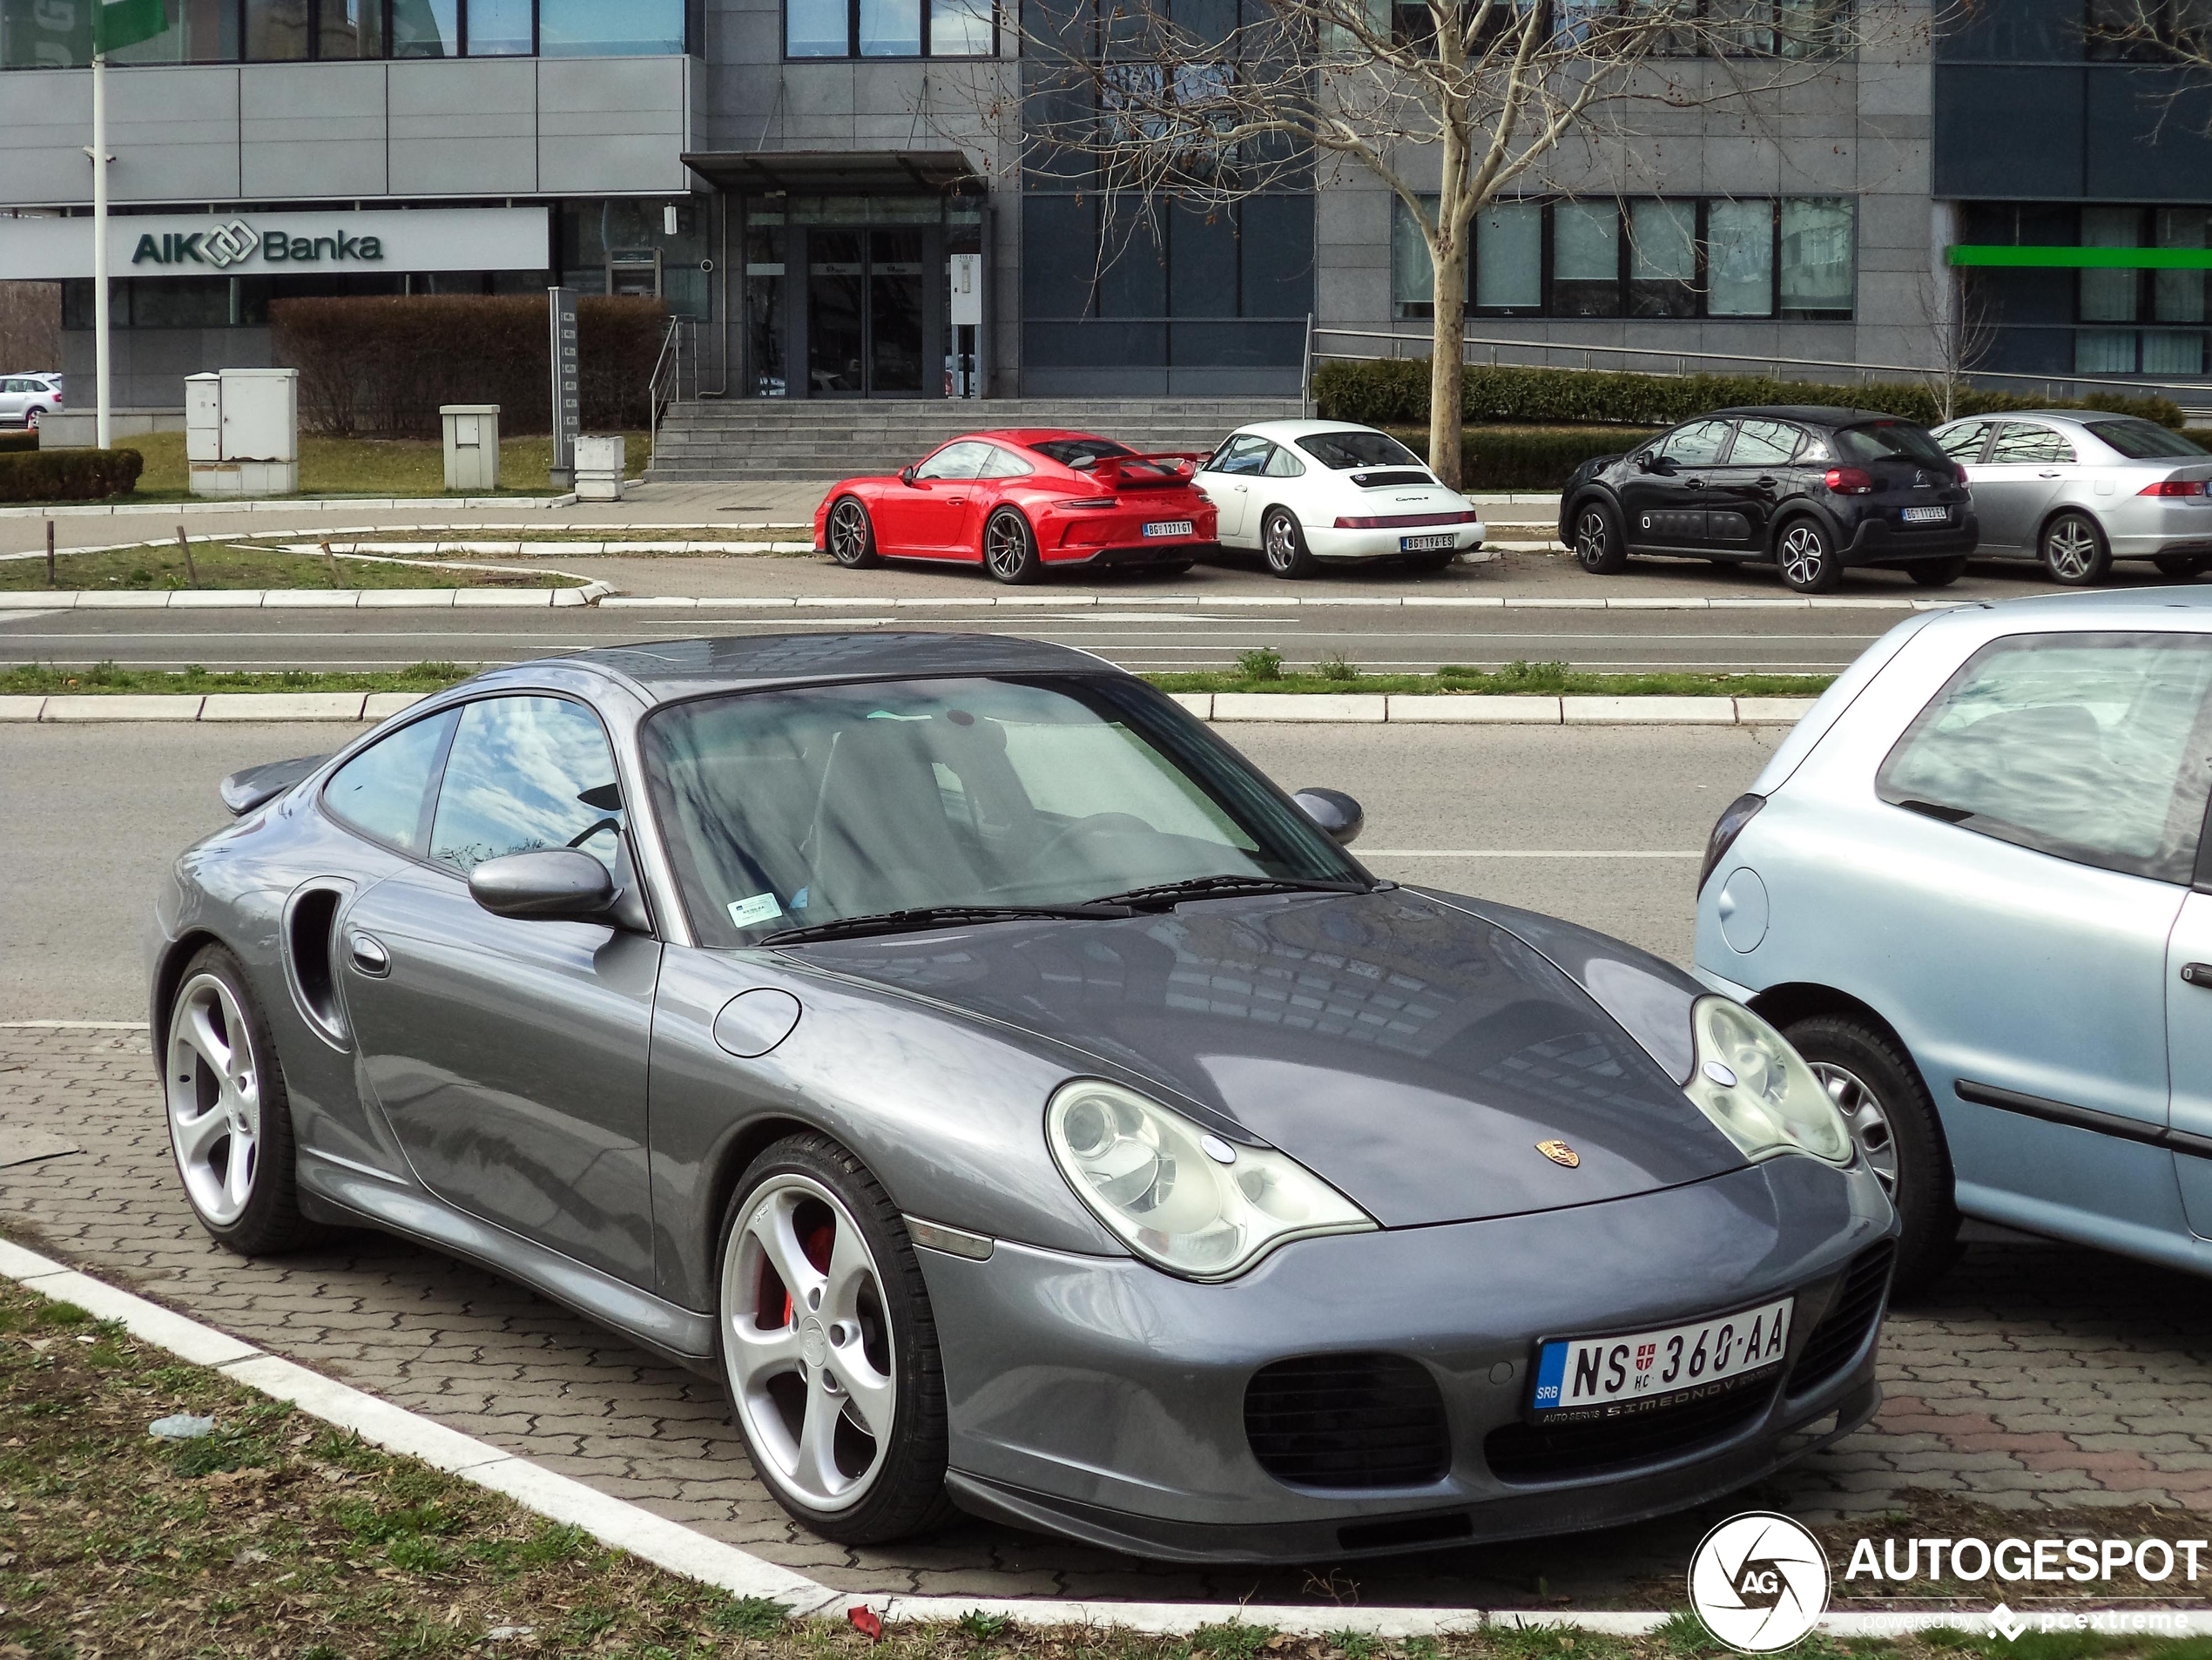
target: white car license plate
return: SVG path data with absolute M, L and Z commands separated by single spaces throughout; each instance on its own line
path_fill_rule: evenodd
M 1147 523 L 1143 527 L 1143 534 L 1147 536 L 1187 536 L 1192 533 L 1194 527 L 1191 520 Z
M 1456 543 L 1456 535 L 1452 533 L 1406 536 L 1400 537 L 1401 551 L 1413 552 L 1420 551 L 1440 550 L 1454 547 Z
M 1646 1409 L 1649 1404 L 1673 1400 L 1690 1391 L 1708 1393 L 1781 1366 L 1786 1354 L 1794 1299 L 1784 1297 L 1770 1304 L 1676 1326 L 1629 1334 L 1547 1341 L 1540 1351 L 1532 1405 L 1536 1416 L 1548 1420 L 1619 1415 Z
M 1909 523 L 1946 523 L 1950 516 L 1949 509 L 1943 507 L 1909 507 L 1903 509 L 1904 521 Z

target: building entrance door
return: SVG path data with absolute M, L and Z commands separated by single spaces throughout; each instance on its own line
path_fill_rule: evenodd
M 921 395 L 927 390 L 930 318 L 927 277 L 939 254 L 942 234 L 934 228 L 845 229 L 808 227 L 806 233 L 806 357 L 809 395 L 820 397 Z

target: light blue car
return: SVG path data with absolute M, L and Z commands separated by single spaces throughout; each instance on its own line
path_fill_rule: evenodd
M 1784 1029 L 1842 1110 L 1903 1218 L 1898 1282 L 1926 1282 L 1949 1265 L 1961 1215 L 2212 1274 L 2212 855 L 2203 833 L 2212 788 L 2212 591 L 2164 589 L 2019 600 L 1925 612 L 1892 630 L 1831 687 L 1715 827 L 1699 884 L 1696 973 Z

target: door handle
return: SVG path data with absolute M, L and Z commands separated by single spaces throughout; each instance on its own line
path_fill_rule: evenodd
M 2212 963 L 2191 962 L 2183 966 L 2180 971 L 2180 977 L 2184 982 L 2201 988 L 2212 989 Z
M 2046 480 L 2058 479 L 2063 476 L 2062 473 L 2056 471 L 2046 471 L 2039 473 L 2039 478 Z
M 1756 484 L 1758 489 L 1770 491 L 1777 487 L 1778 480 L 1772 476 L 1761 476 L 1756 480 Z
M 365 934 L 354 933 L 349 938 L 349 957 L 355 970 L 369 977 L 382 977 L 389 974 L 391 961 L 388 951 L 379 941 Z
M 1248 488 L 1246 485 L 1240 483 L 1233 487 L 1238 493 L 1244 493 L 1247 491 Z
M 954 496 L 948 498 L 948 504 L 959 505 L 965 504 L 967 498 L 961 496 Z

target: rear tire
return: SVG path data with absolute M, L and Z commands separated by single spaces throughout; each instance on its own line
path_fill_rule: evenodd
M 1042 569 L 1032 531 L 1025 517 L 1015 509 L 1001 508 L 991 516 L 985 528 L 982 546 L 984 560 L 990 575 L 1002 583 L 1017 585 L 1031 584 L 1040 579 Z
M 1301 580 L 1313 576 L 1318 565 L 1309 549 L 1298 518 L 1286 509 L 1277 507 L 1267 509 L 1262 523 L 1262 549 L 1270 571 L 1285 580 Z
M 1902 1224 L 1893 1284 L 1901 1295 L 1932 1285 L 1957 1259 L 1959 1218 L 1953 1199 L 1953 1173 L 1939 1118 L 1917 1067 L 1893 1036 L 1870 1022 L 1849 1016 L 1819 1016 L 1791 1024 L 1786 1034 L 1844 1112 L 1861 1154 L 1889 1191 Z
M 1842 572 L 1829 532 L 1816 519 L 1801 517 L 1787 523 L 1777 534 L 1774 559 L 1786 586 L 1798 593 L 1816 595 L 1832 593 L 1840 585 Z
M 2087 514 L 2069 509 L 2054 516 L 2043 529 L 2037 543 L 2046 570 L 2052 580 L 2066 586 L 2089 586 L 2102 582 L 2110 570 L 2112 554 L 2100 525 Z
M 1908 568 L 1910 577 L 1918 585 L 1929 588 L 1941 588 L 1952 585 L 1964 575 L 1967 562 L 1964 555 L 1953 558 L 1918 563 Z
M 1618 514 L 1602 499 L 1593 498 L 1578 506 L 1574 524 L 1573 554 L 1581 569 L 1592 575 L 1616 575 L 1627 567 L 1625 536 Z
M 867 569 L 880 566 L 882 561 L 877 551 L 871 518 L 861 501 L 848 496 L 841 498 L 832 507 L 826 523 L 825 538 L 831 555 L 840 565 L 849 569 Z
M 35 433 L 40 430 L 43 412 L 37 408 L 32 408 L 26 412 L 26 430 Z
M 2212 557 L 2185 555 L 2161 555 L 2155 557 L 2152 563 L 2161 574 L 2177 582 L 2193 581 L 2209 569 L 2212 569 Z

